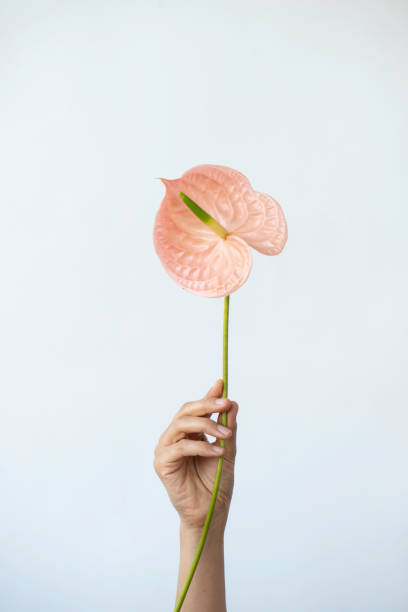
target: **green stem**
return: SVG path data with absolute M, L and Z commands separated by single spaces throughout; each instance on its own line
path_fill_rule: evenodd
M 209 507 L 198 546 L 196 553 L 181 593 L 175 607 L 174 612 L 179 612 L 183 604 L 196 569 L 206 540 L 213 514 L 221 479 L 223 462 L 224 457 L 222 455 L 218 460 L 215 478 Z M 223 390 L 222 397 L 227 397 L 228 393 L 228 334 L 229 312 L 229 301 L 230 295 L 224 297 L 223 339 Z M 227 426 L 228 422 L 227 412 L 222 412 L 221 421 L 224 426 Z M 225 448 L 225 440 L 220 440 L 220 446 Z

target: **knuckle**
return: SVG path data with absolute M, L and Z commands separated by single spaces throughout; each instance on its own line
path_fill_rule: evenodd
M 158 476 L 160 476 L 162 472 L 162 464 L 161 460 L 157 457 L 155 457 L 153 463 L 153 465 L 154 469 Z
M 187 421 L 187 417 L 184 415 L 180 415 L 177 419 L 174 424 L 176 429 L 179 430 L 184 431 Z
M 185 418 L 180 416 L 180 417 L 174 420 L 171 427 L 170 432 L 170 436 L 173 440 L 176 435 L 177 437 L 181 434 L 184 434 L 186 430 L 185 425 Z
M 188 441 L 185 437 L 177 442 L 177 445 L 182 452 L 183 452 L 187 449 L 188 445 Z
M 186 415 L 191 409 L 191 402 L 185 402 L 181 407 L 178 414 L 181 416 Z

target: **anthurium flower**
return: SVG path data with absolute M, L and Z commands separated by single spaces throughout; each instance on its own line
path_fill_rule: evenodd
M 231 168 L 217 165 L 200 165 L 189 170 L 176 180 L 161 179 L 166 187 L 166 192 L 155 220 L 153 236 L 155 250 L 168 274 L 183 288 L 203 297 L 222 297 L 231 294 L 244 284 L 249 275 L 252 265 L 251 247 L 266 255 L 275 255 L 281 252 L 287 240 L 287 227 L 284 215 L 278 202 L 268 195 L 254 191 L 246 176 Z
M 153 233 L 154 247 L 166 271 L 179 285 L 195 294 L 207 297 L 224 297 L 223 340 L 223 398 L 228 396 L 228 334 L 230 294 L 242 286 L 249 276 L 252 264 L 251 247 L 266 255 L 275 255 L 281 252 L 287 240 L 287 228 L 284 215 L 278 202 L 268 195 L 254 191 L 246 177 L 239 172 L 227 167 L 215 165 L 200 165 L 189 170 L 176 180 L 161 179 L 166 187 L 166 192 L 155 220 Z M 222 474 L 223 455 L 218 460 L 209 507 L 196 553 L 173 612 L 180 612 L 200 558 L 211 523 Z M 227 412 L 222 412 L 221 424 L 227 426 Z M 220 440 L 220 446 L 225 446 L 225 440 Z

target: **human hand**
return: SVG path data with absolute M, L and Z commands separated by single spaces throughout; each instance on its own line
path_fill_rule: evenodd
M 184 526 L 194 529 L 202 529 L 210 502 L 219 456 L 224 455 L 222 476 L 212 522 L 224 529 L 227 518 L 233 490 L 236 447 L 237 416 L 238 404 L 227 398 L 221 398 L 223 381 L 219 378 L 202 400 L 188 402 L 181 407 L 170 424 L 160 437 L 155 449 L 154 468 L 165 487 L 172 503 L 177 511 Z M 228 427 L 221 430 L 221 413 L 227 411 Z M 211 444 L 205 434 L 216 437 L 216 441 Z M 219 413 L 217 423 L 210 418 L 213 413 Z M 225 440 L 225 448 L 220 447 L 218 442 L 221 438 Z

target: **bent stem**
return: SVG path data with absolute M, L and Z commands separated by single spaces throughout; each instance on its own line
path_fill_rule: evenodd
M 220 456 L 218 460 L 212 494 L 209 507 L 198 546 L 195 556 L 179 598 L 175 607 L 174 612 L 179 612 L 183 604 L 196 569 L 207 537 L 214 510 L 221 479 L 224 456 Z M 223 339 L 223 390 L 222 397 L 227 397 L 228 393 L 228 334 L 229 312 L 229 301 L 230 295 L 224 297 Z M 222 412 L 221 419 L 222 425 L 227 426 L 228 422 L 227 412 Z M 220 440 L 220 446 L 225 448 L 225 440 Z

